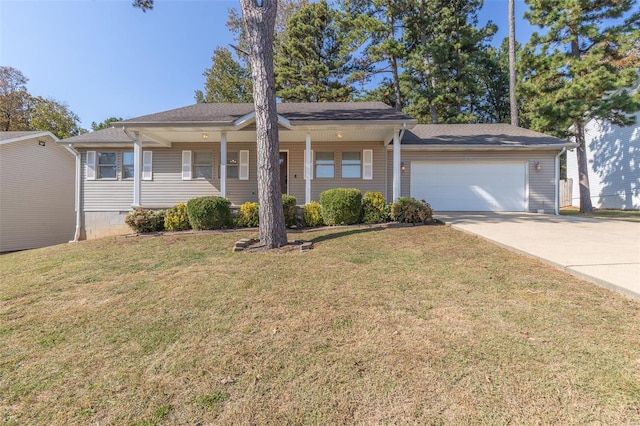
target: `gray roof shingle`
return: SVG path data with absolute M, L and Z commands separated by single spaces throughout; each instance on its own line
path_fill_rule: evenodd
M 60 142 L 67 143 L 82 143 L 86 142 L 95 143 L 130 143 L 132 142 L 122 128 L 116 128 L 112 127 L 75 136 L 65 139 Z M 153 141 L 150 139 L 143 136 L 142 140 L 148 142 Z
M 48 133 L 45 131 L 0 131 L 0 140 L 6 140 L 26 137 L 33 136 L 44 133 Z
M 541 133 L 508 124 L 420 124 L 407 131 L 403 137 L 402 144 L 409 145 L 488 146 L 504 147 L 513 146 L 552 145 L 567 144 L 567 141 Z
M 357 121 L 399 121 L 416 122 L 412 118 L 400 112 L 381 102 L 328 102 L 326 103 L 277 103 L 277 113 L 290 120 L 293 124 L 297 122 Z M 254 105 L 250 103 L 229 103 L 225 104 L 213 103 L 202 103 L 153 114 L 138 117 L 122 121 L 123 125 L 135 123 L 230 123 L 254 111 Z

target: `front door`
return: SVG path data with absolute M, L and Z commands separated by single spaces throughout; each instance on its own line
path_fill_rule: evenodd
M 279 152 L 280 178 L 280 186 L 282 194 L 288 194 L 288 152 Z

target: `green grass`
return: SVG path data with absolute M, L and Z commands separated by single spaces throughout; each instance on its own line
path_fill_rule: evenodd
M 575 207 L 566 207 L 560 209 L 560 214 L 570 216 L 578 216 L 595 218 L 614 219 L 624 220 L 629 221 L 640 222 L 640 210 L 627 210 L 605 209 L 597 209 L 592 213 L 580 213 L 579 208 Z
M 291 239 L 313 240 L 316 248 L 307 253 L 291 250 L 232 254 L 231 247 L 239 238 L 256 236 L 247 231 L 155 237 L 111 238 L 1 255 L 0 264 L 0 425 L 44 424 L 53 425 L 94 424 L 155 425 L 192 424 L 586 424 L 640 424 L 640 304 L 444 225 L 398 228 L 336 228 L 289 235 Z

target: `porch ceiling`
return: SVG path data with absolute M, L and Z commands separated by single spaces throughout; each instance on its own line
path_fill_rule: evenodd
M 305 142 L 306 134 L 311 133 L 311 142 L 382 142 L 387 143 L 393 139 L 393 128 L 373 126 L 366 128 L 346 128 L 337 126 L 320 129 L 290 130 L 280 127 L 279 132 L 279 141 L 284 142 Z M 138 129 L 143 135 L 164 145 L 172 143 L 198 143 L 219 142 L 221 138 L 221 129 L 209 129 L 205 127 L 187 128 L 177 128 L 167 127 L 162 128 Z M 246 130 L 233 130 L 227 131 L 227 143 L 242 142 L 256 142 L 256 132 L 254 128 Z M 207 134 L 207 139 L 203 139 L 203 134 Z

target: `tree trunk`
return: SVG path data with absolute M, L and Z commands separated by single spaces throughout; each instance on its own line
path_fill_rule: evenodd
M 277 0 L 240 0 L 244 23 L 247 34 L 253 83 L 253 94 L 256 117 L 257 145 L 257 170 L 259 213 L 259 230 L 261 242 L 268 248 L 277 248 L 286 244 L 287 240 L 280 186 L 278 123 L 275 92 L 275 79 L 273 57 L 273 42 L 277 5 Z
M 578 145 L 576 149 L 578 170 L 578 179 L 580 198 L 580 213 L 591 213 L 593 210 L 590 193 L 590 188 L 588 172 L 588 163 L 586 149 L 585 133 L 584 124 L 582 121 L 574 120 L 573 124 L 575 131 L 575 140 Z M 579 60 L 580 54 L 579 40 L 576 36 L 571 42 L 571 55 Z M 571 33 L 577 34 L 576 30 Z
M 518 108 L 516 94 L 516 82 L 517 80 L 515 63 L 516 61 L 516 49 L 515 26 L 515 0 L 509 0 L 508 10 L 509 30 L 509 80 L 511 124 L 518 127 Z
M 395 54 L 391 54 L 389 59 L 392 73 L 393 88 L 394 92 L 395 100 L 395 104 L 394 108 L 398 111 L 402 111 L 402 102 L 400 86 L 398 66 L 398 59 Z M 388 34 L 388 39 L 391 41 L 395 40 L 394 30 L 395 28 L 395 22 L 392 14 L 388 23 L 390 28 L 390 32 Z
M 590 193 L 590 188 L 588 172 L 588 163 L 586 149 L 585 133 L 584 124 L 577 121 L 573 123 L 575 130 L 575 140 L 578 145 L 576 149 L 578 169 L 578 179 L 580 198 L 580 213 L 591 213 L 593 210 Z

